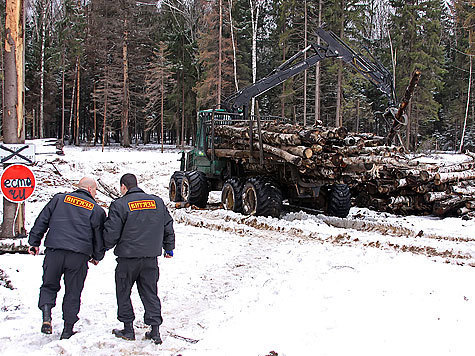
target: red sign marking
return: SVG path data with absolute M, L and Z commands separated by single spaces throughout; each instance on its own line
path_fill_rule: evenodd
M 7 167 L 3 172 L 0 180 L 1 190 L 5 198 L 11 202 L 17 203 L 22 202 L 29 198 L 34 192 L 36 185 L 36 180 L 32 171 L 26 166 L 19 164 L 15 164 Z

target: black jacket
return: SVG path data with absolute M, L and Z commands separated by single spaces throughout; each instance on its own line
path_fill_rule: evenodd
M 37 218 L 29 234 L 29 244 L 32 246 L 39 246 L 44 235 L 48 231 L 44 244 L 48 248 L 62 249 L 85 254 L 99 261 L 103 258 L 105 252 L 103 238 L 103 229 L 106 216 L 104 209 L 98 205 L 88 191 L 83 189 L 79 189 L 71 193 L 64 193 L 56 194 L 51 200 L 43 209 Z
M 162 254 L 162 249 L 169 251 L 175 249 L 175 238 L 173 226 L 173 220 L 168 211 L 161 198 L 157 196 L 144 193 L 139 187 L 133 187 L 124 196 L 112 202 L 109 209 L 109 214 L 104 226 L 104 239 L 106 250 L 115 247 L 114 253 L 119 257 L 135 258 L 140 257 L 155 257 Z

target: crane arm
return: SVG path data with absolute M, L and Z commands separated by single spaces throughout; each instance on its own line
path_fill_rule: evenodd
M 235 112 L 239 109 L 248 106 L 251 99 L 258 96 L 311 67 L 320 61 L 326 58 L 339 58 L 349 64 L 366 78 L 385 94 L 389 99 L 391 105 L 395 105 L 396 99 L 391 73 L 384 66 L 373 58 L 373 62 L 353 50 L 335 34 L 331 31 L 327 31 L 322 28 L 317 28 L 317 35 L 327 43 L 327 47 L 316 44 L 312 44 L 297 53 L 282 64 L 267 76 L 230 96 L 222 103 L 222 107 L 231 112 Z M 306 52 L 314 53 L 305 59 L 300 60 Z

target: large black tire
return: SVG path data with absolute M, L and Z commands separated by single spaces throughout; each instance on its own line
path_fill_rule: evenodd
M 182 201 L 182 197 L 181 193 L 182 187 L 182 181 L 184 177 L 185 173 L 182 171 L 175 171 L 173 175 L 171 176 L 169 184 L 169 198 L 171 202 L 178 202 Z
M 236 178 L 232 178 L 225 181 L 222 190 L 221 199 L 224 209 L 233 211 L 241 214 L 243 205 L 242 201 L 243 183 L 240 179 Z
M 327 214 L 333 216 L 344 218 L 348 215 L 351 205 L 351 196 L 349 188 L 346 184 L 336 184 L 332 186 L 328 196 L 328 203 Z
M 181 193 L 183 201 L 187 202 L 192 205 L 202 208 L 206 207 L 207 201 L 208 201 L 209 189 L 207 179 L 204 173 L 199 171 L 190 171 L 186 172 L 182 182 L 182 188 Z
M 243 205 L 243 213 L 248 215 L 279 217 L 282 210 L 282 194 L 279 188 L 268 179 L 264 178 L 249 178 L 244 186 L 242 195 Z

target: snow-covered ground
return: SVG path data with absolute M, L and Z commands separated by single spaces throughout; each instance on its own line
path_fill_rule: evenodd
M 161 276 L 158 284 L 164 320 L 161 331 L 164 344 L 158 346 L 141 339 L 147 329 L 143 322 L 143 309 L 137 291 L 133 292 L 137 341 L 130 342 L 114 338 L 110 329 L 121 325 L 116 319 L 114 276 L 115 260 L 111 250 L 99 265 L 90 267 L 82 297 L 82 305 L 76 330 L 80 332 L 68 340 L 58 340 L 62 327 L 61 312 L 62 290 L 58 297 L 58 305 L 53 310 L 53 335 L 40 334 L 41 314 L 36 305 L 41 282 L 43 257 L 15 254 L 0 255 L 0 269 L 4 270 L 14 289 L 0 285 L 0 355 L 184 355 L 253 355 L 257 356 L 326 355 L 472 355 L 475 351 L 475 342 L 472 338 L 475 313 L 475 222 L 456 218 L 402 217 L 353 207 L 347 220 L 298 212 L 285 213 L 280 219 L 247 217 L 220 209 L 210 210 L 177 209 L 168 205 L 175 220 L 176 242 L 175 258 L 159 260 Z M 88 175 L 117 188 L 120 176 L 128 172 L 136 174 L 143 190 L 162 196 L 167 203 L 169 176 L 179 168 L 179 150 L 168 147 L 163 154 L 157 145 L 133 149 L 81 147 L 65 146 L 65 156 L 41 155 L 33 169 L 38 179 L 37 190 L 26 206 L 27 231 L 47 201 L 57 192 L 71 191 L 82 176 Z M 97 199 L 106 209 L 112 199 L 99 191 Z M 40 153 L 55 149 L 36 140 Z M 219 202 L 219 193 L 212 193 L 210 201 Z

